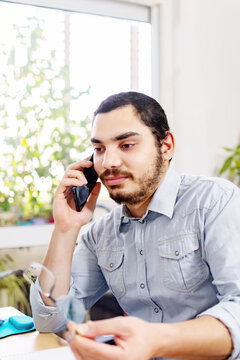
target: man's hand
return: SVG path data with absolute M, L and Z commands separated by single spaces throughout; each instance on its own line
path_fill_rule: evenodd
M 199 360 L 218 360 L 227 359 L 230 355 L 232 351 L 232 342 L 230 334 L 228 330 L 222 322 L 210 316 L 204 316 L 191 320 L 174 323 L 152 323 L 144 321 L 138 318 L 137 317 L 117 317 L 112 319 L 97 321 L 79 325 L 72 323 L 68 323 L 69 331 L 67 334 L 67 339 L 73 352 L 78 360 L 146 360 L 157 357 L 164 358 Z M 97 342 L 94 337 L 113 334 L 115 338 L 116 345 L 110 345 Z
M 55 193 L 53 208 L 53 214 L 55 225 L 51 240 L 43 264 L 54 273 L 56 279 L 56 283 L 53 294 L 54 298 L 67 294 L 70 286 L 70 278 L 72 258 L 80 228 L 91 220 L 98 196 L 101 188 L 101 184 L 97 182 L 86 203 L 80 212 L 76 211 L 72 189 L 73 186 L 84 186 L 87 182 L 82 170 L 86 167 L 92 167 L 92 162 L 84 160 L 69 166 Z M 53 306 L 52 302 L 49 298 L 42 295 L 43 300 L 46 305 Z M 40 279 L 43 284 L 46 280 L 44 274 L 40 274 Z
M 153 355 L 152 349 L 151 324 L 135 317 L 117 317 L 112 319 L 89 322 L 85 324 L 78 325 L 72 322 L 68 324 L 69 331 L 67 334 L 67 339 L 75 356 L 79 360 L 130 360 L 149 360 Z M 115 334 L 115 345 L 111 345 L 98 342 L 93 338 L 102 335 L 106 335 L 109 334 Z
M 88 200 L 83 209 L 79 212 L 76 211 L 72 189 L 73 186 L 82 186 L 88 184 L 82 170 L 92 166 L 92 162 L 86 160 L 82 160 L 84 161 L 77 162 L 69 166 L 66 171 L 63 178 L 60 183 L 55 193 L 54 199 L 53 210 L 53 215 L 55 223 L 55 227 L 60 231 L 65 232 L 73 228 L 78 228 L 88 223 L 91 219 L 95 208 L 98 195 L 99 195 L 101 184 L 97 183 L 92 191 Z

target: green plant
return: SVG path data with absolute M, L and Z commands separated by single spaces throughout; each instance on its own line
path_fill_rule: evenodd
M 63 64 L 56 49 L 49 49 L 45 33 L 45 20 L 36 18 L 27 18 L 26 24 L 19 26 L 13 25 L 17 44 L 8 51 L 3 49 L 0 53 L 1 60 L 6 66 L 6 72 L 2 71 L 0 77 L 0 131 L 3 135 L 4 143 L 3 163 L 0 169 L 0 210 L 6 212 L 13 208 L 17 209 L 22 219 L 30 219 L 35 217 L 50 218 L 54 191 L 67 165 L 81 157 L 81 153 L 89 147 L 90 127 L 90 119 L 72 119 L 70 104 L 72 100 L 78 100 L 84 94 L 89 94 L 90 87 L 85 91 L 74 89 L 70 86 L 70 71 L 68 66 Z M 19 65 L 17 60 L 19 48 L 24 56 L 25 62 Z M 11 134 L 9 130 L 11 126 Z
M 12 275 L 7 277 L 0 279 L 0 307 L 5 306 L 13 306 L 21 311 L 26 314 L 31 315 L 31 308 L 28 300 L 29 294 L 29 286 L 25 279 L 16 275 Z M 13 259 L 8 255 L 4 255 L 6 256 L 0 257 L 0 271 L 8 270 L 9 268 L 13 266 Z
M 233 181 L 235 183 L 239 186 L 240 186 L 240 144 L 239 144 L 234 148 L 224 148 L 228 153 L 229 155 L 224 162 L 219 172 L 219 175 L 221 175 L 225 172 L 229 180 Z

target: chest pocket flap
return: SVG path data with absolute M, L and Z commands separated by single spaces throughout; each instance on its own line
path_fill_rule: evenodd
M 209 272 L 207 267 L 204 263 L 202 259 L 198 238 L 196 233 L 188 233 L 190 234 L 177 235 L 173 239 L 173 236 L 165 240 L 160 240 L 158 244 L 158 248 L 161 261 L 160 264 L 161 272 L 165 286 L 173 290 L 185 292 L 192 291 L 203 282 L 205 281 L 208 276 Z
M 100 250 L 98 254 L 98 265 L 100 266 L 104 276 L 107 282 L 109 287 L 117 299 L 118 299 L 125 294 L 125 288 L 123 276 L 123 262 L 124 254 L 123 250 L 110 250 Z
M 160 242 L 158 247 L 159 249 L 159 255 L 164 258 L 175 259 L 179 259 L 196 250 L 198 250 L 199 246 L 198 237 L 197 239 L 197 234 L 192 234 L 186 235 L 182 236 L 178 236 L 178 238 L 173 240 L 171 239 L 166 240 L 168 241 Z
M 111 272 L 118 268 L 121 264 L 123 260 L 123 250 L 101 250 L 99 251 L 98 262 L 99 266 Z

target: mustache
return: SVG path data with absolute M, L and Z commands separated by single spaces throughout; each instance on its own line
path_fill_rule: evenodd
M 100 175 L 100 179 L 103 181 L 104 181 L 106 177 L 112 176 L 116 177 L 121 176 L 128 177 L 132 179 L 135 177 L 130 173 L 126 171 L 121 171 L 117 169 L 107 169 Z

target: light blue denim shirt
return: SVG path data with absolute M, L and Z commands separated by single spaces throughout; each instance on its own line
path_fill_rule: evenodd
M 88 309 L 110 288 L 121 306 L 127 314 L 139 317 L 151 322 L 175 322 L 195 318 L 202 315 L 210 315 L 221 320 L 228 328 L 232 336 L 234 349 L 230 359 L 236 359 L 240 354 L 240 191 L 235 185 L 223 179 L 184 175 L 180 175 L 170 168 L 161 184 L 155 193 L 144 216 L 140 219 L 130 217 L 125 206 L 119 206 L 95 223 L 91 227 L 82 237 L 76 248 L 72 265 L 72 282 L 70 292 L 82 300 Z M 31 300 L 36 327 L 41 331 L 57 331 L 61 328 L 62 320 L 56 309 L 44 306 L 37 292 L 32 289 Z

